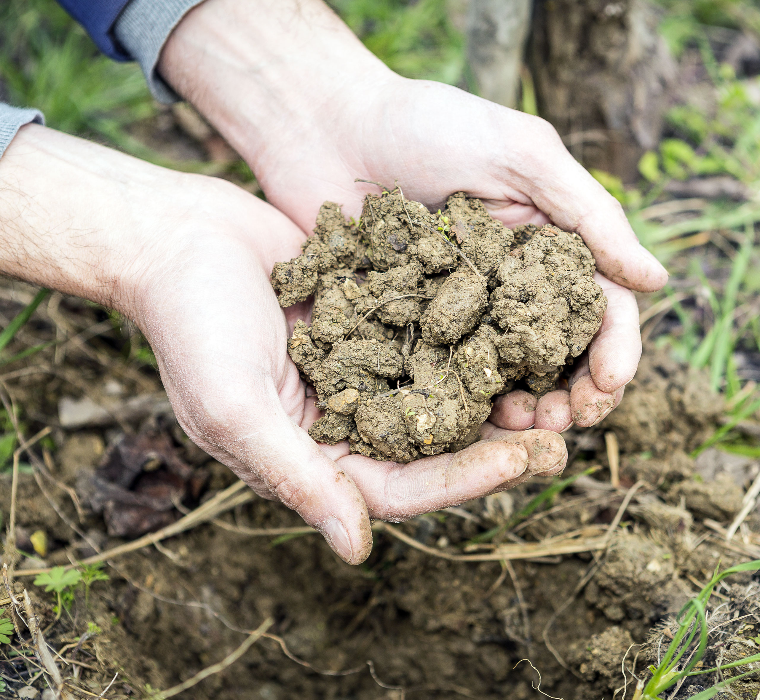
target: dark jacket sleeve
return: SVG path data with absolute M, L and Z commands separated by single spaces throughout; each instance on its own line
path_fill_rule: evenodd
M 118 45 L 112 33 L 112 29 L 119 15 L 130 0 L 58 0 L 59 4 L 78 22 L 84 27 L 100 50 L 108 56 L 114 59 L 123 61 L 130 60 L 129 55 Z

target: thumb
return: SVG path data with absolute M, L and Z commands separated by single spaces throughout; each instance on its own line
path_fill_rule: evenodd
M 188 430 L 188 434 L 207 451 L 229 467 L 256 492 L 263 496 L 276 499 L 299 514 L 306 523 L 320 532 L 334 551 L 348 564 L 358 564 L 366 559 L 372 549 L 372 534 L 367 506 L 354 481 L 321 451 L 305 430 L 296 425 L 283 409 L 274 386 L 268 386 L 251 401 L 228 403 L 233 409 L 222 414 L 206 411 L 206 418 Z

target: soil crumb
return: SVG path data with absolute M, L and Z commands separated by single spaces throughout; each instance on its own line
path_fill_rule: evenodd
M 323 416 L 309 429 L 313 439 L 331 444 L 348 439 L 352 452 L 378 459 L 408 462 L 422 456 L 457 451 L 476 441 L 495 397 L 519 386 L 538 396 L 550 392 L 598 331 L 607 304 L 602 289 L 593 279 L 595 260 L 579 236 L 552 226 L 525 225 L 510 230 L 490 216 L 481 201 L 458 193 L 450 197 L 443 212 L 430 213 L 422 203 L 406 200 L 399 190 L 366 196 L 360 222 L 346 221 L 338 204 L 327 202 L 321 207 L 314 234 L 305 242 L 301 256 L 273 267 L 272 282 L 283 308 L 314 297 L 311 327 L 299 320 L 288 343 L 289 354 L 306 380 L 315 386 Z

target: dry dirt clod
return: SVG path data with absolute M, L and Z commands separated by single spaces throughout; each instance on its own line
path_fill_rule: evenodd
M 359 225 L 345 220 L 337 204 L 324 203 L 314 233 L 297 259 L 275 265 L 271 279 L 283 308 L 314 295 L 311 327 L 299 320 L 288 343 L 289 354 L 305 379 L 315 386 L 324 415 L 309 431 L 315 440 L 332 443 L 348 438 L 353 452 L 404 463 L 421 456 L 457 451 L 478 440 L 478 427 L 488 418 L 493 397 L 511 390 L 516 384 L 538 396 L 551 391 L 598 330 L 607 304 L 602 289 L 593 281 L 594 259 L 578 235 L 550 226 L 523 226 L 511 231 L 490 216 L 482 202 L 459 193 L 451 196 L 443 212 L 432 214 L 421 203 L 405 200 L 400 190 L 367 196 Z

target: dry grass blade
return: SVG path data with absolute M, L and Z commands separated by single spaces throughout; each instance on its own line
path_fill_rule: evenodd
M 757 499 L 760 494 L 760 472 L 743 498 L 743 507 L 729 527 L 726 533 L 726 540 L 731 540 L 736 532 L 747 517 L 757 505 Z
M 532 644 L 530 622 L 530 618 L 527 605 L 524 597 L 520 583 L 515 570 L 510 561 L 504 559 L 501 564 L 509 575 L 513 585 L 520 609 L 523 622 L 525 643 L 529 654 L 532 654 Z
M 620 453 L 618 439 L 614 432 L 608 430 L 604 436 L 609 465 L 610 471 L 610 483 L 616 489 L 620 487 L 619 469 L 620 457 Z
M 12 472 L 11 498 L 8 531 L 3 559 L 7 559 L 12 574 L 17 558 L 15 531 L 17 492 L 18 486 L 19 463 L 20 455 L 27 450 L 37 442 L 51 432 L 51 428 L 47 427 L 40 431 L 30 440 L 21 444 L 13 453 Z
M 34 650 L 37 657 L 46 674 L 46 679 L 62 700 L 73 700 L 72 696 L 62 688 L 63 684 L 63 679 L 54 658 L 49 649 L 39 626 L 39 622 L 34 612 L 31 600 L 26 590 L 23 590 L 23 605 L 26 616 L 26 623 L 30 631 Z
M 74 700 L 72 695 L 63 689 L 63 679 L 54 658 L 49 649 L 42 632 L 30 598 L 25 588 L 20 599 L 13 593 L 7 564 L 3 564 L 3 583 L 13 612 L 11 616 L 16 634 L 24 647 L 31 647 L 38 661 L 47 683 L 54 691 L 58 700 Z M 31 644 L 24 642 L 21 637 L 19 622 L 23 622 L 29 630 L 31 637 Z
M 165 691 L 161 691 L 151 696 L 151 700 L 165 700 L 180 694 L 188 690 L 207 678 L 223 671 L 240 659 L 250 648 L 254 644 L 264 635 L 274 622 L 272 618 L 267 618 L 257 629 L 253 631 L 243 643 L 239 647 L 220 662 L 206 668 L 184 682 L 173 687 Z
M 317 534 L 316 530 L 308 526 L 296 527 L 264 528 L 253 528 L 231 524 L 222 520 L 214 519 L 211 523 L 227 531 L 252 537 L 276 537 L 286 535 L 294 535 Z
M 378 522 L 373 525 L 374 531 L 385 532 L 410 546 L 433 556 L 451 561 L 468 562 L 503 561 L 527 559 L 585 552 L 594 552 L 604 549 L 607 545 L 607 536 L 589 536 L 590 532 L 599 533 L 601 528 L 588 528 L 577 536 L 564 536 L 535 543 L 505 544 L 498 546 L 494 551 L 481 554 L 453 554 L 424 545 L 395 527 L 386 523 Z
M 167 538 L 179 534 L 208 521 L 212 520 L 221 514 L 238 506 L 250 502 L 256 496 L 250 491 L 246 491 L 247 486 L 244 482 L 240 481 L 222 491 L 205 503 L 176 522 L 162 529 L 144 536 L 132 542 L 121 545 L 73 564 L 66 565 L 64 569 L 69 569 L 106 561 L 112 558 L 150 546 Z M 44 573 L 49 573 L 51 568 L 18 571 L 18 576 L 34 576 Z

